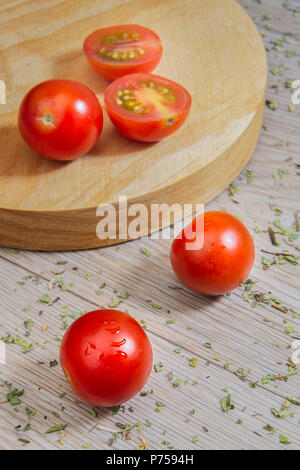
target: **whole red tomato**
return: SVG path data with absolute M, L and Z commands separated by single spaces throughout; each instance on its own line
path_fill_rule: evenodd
M 204 242 L 203 247 L 195 250 L 186 250 L 187 243 L 191 243 L 195 239 L 196 235 L 192 235 L 196 230 L 196 219 L 181 232 L 173 242 L 171 249 L 171 262 L 174 270 L 180 280 L 189 288 L 199 293 L 209 295 L 218 295 L 223 294 L 237 287 L 241 282 L 247 278 L 253 264 L 255 256 L 255 249 L 253 240 L 245 226 L 235 217 L 227 213 L 215 211 L 205 213 L 198 217 L 204 217 Z
M 60 362 L 65 375 L 75 393 L 83 400 L 93 405 L 105 407 L 118 405 L 128 400 L 138 393 L 144 386 L 151 372 L 153 358 L 151 344 L 145 332 L 136 320 L 129 315 L 121 311 L 109 309 L 103 309 L 90 312 L 77 319 L 68 329 L 63 338 L 60 353 Z
M 26 143 L 39 154 L 54 160 L 72 160 L 80 157 L 89 151 L 96 143 L 101 133 L 103 125 L 103 115 L 101 106 L 95 94 L 86 86 L 78 82 L 67 80 L 50 80 L 38 84 L 26 94 L 20 106 L 18 122 L 20 131 Z

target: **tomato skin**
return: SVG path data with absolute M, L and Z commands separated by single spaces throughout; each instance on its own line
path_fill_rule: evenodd
M 163 77 L 151 74 L 130 74 L 119 79 L 110 84 L 105 91 L 104 100 L 107 112 L 116 129 L 126 137 L 133 140 L 143 142 L 156 142 L 172 134 L 182 126 L 189 114 L 191 106 L 191 97 L 187 90 L 180 85 Z M 151 80 L 173 88 L 178 94 L 179 104 L 174 104 L 169 107 L 169 114 L 172 118 L 173 123 L 168 125 L 169 118 L 162 115 L 158 111 L 156 115 L 142 115 L 120 110 L 114 103 L 116 90 L 129 87 L 143 80 Z
M 103 115 L 101 106 L 95 94 L 87 87 L 80 83 L 68 80 L 48 80 L 37 85 L 28 92 L 23 99 L 19 110 L 18 123 L 21 134 L 28 146 L 39 154 L 50 159 L 63 161 L 76 159 L 88 152 L 96 143 L 102 131 L 103 123 Z
M 102 309 L 90 312 L 77 319 L 68 329 L 63 338 L 60 351 L 60 360 L 63 371 L 73 390 L 81 399 L 95 406 L 107 407 L 118 405 L 128 400 L 138 393 L 144 386 L 151 372 L 153 359 L 152 348 L 149 340 L 144 330 L 134 318 L 124 312 L 110 309 Z
M 130 121 L 114 113 L 107 104 L 107 111 L 111 120 L 111 121 L 119 132 L 126 137 L 132 140 L 143 142 L 157 142 L 170 135 L 180 128 L 185 121 L 189 113 L 189 109 L 179 115 L 176 115 L 176 122 L 172 126 L 166 127 L 164 119 L 156 121 L 150 121 L 146 122 L 138 121 Z
M 85 40 L 83 46 L 84 53 L 89 63 L 96 72 L 96 73 L 110 81 L 113 81 L 125 75 L 132 73 L 151 73 L 161 60 L 163 49 L 159 36 L 153 31 L 145 27 L 137 25 L 124 25 L 118 25 L 97 30 L 90 34 Z M 120 62 L 122 61 L 109 61 L 101 58 L 101 57 L 97 52 L 101 45 L 101 37 L 108 33 L 120 32 L 118 31 L 138 32 L 141 36 L 142 42 L 145 43 L 146 50 L 146 54 L 138 60 Z
M 216 211 L 204 212 L 204 244 L 202 248 L 197 250 L 188 250 L 185 248 L 187 241 L 189 244 L 192 240 L 182 232 L 182 239 L 176 237 L 172 243 L 171 252 L 171 263 L 176 274 L 183 284 L 189 288 L 201 294 L 210 295 L 214 296 L 223 294 L 237 287 L 242 281 L 246 279 L 253 265 L 255 256 L 255 249 L 253 240 L 247 228 L 237 219 L 228 213 Z M 196 219 L 194 219 L 191 224 L 186 227 L 187 233 L 195 232 L 196 223 Z

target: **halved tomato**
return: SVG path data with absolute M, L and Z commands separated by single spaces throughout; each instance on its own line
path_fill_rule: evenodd
M 119 25 L 96 30 L 85 39 L 83 47 L 84 52 L 90 64 L 95 70 L 100 75 L 111 81 L 117 79 L 126 74 L 139 72 L 150 73 L 158 64 L 161 58 L 163 48 L 159 36 L 150 29 L 136 25 Z
M 152 142 L 160 140 L 176 131 L 184 122 L 188 115 L 191 105 L 191 97 L 187 90 L 180 85 L 172 81 L 162 77 L 150 74 L 130 74 L 119 79 L 110 84 L 105 91 L 104 99 L 108 114 L 115 127 L 125 136 L 134 140 L 146 142 Z

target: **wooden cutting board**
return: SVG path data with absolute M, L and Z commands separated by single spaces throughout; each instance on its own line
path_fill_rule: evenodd
M 19 248 L 45 250 L 63 250 L 89 248 L 115 243 L 119 240 L 98 240 L 96 233 L 97 218 L 96 209 L 100 203 L 113 203 L 117 208 L 119 196 L 127 196 L 130 204 L 137 202 L 145 204 L 149 208 L 152 203 L 206 203 L 224 189 L 242 169 L 252 154 L 260 132 L 264 107 L 267 67 L 264 47 L 259 34 L 246 12 L 233 0 L 84 0 L 52 0 L 23 2 L 19 0 L 4 2 L 0 8 L 0 79 L 5 81 L 7 89 L 6 104 L 0 104 L 0 245 Z M 87 156 L 73 162 L 61 163 L 42 158 L 26 147 L 17 129 L 17 110 L 23 95 L 38 82 L 52 78 L 63 78 L 81 81 L 92 89 L 103 104 L 103 93 L 108 83 L 91 69 L 82 52 L 83 39 L 96 28 L 122 23 L 136 23 L 152 28 L 160 35 L 164 48 L 163 58 L 154 73 L 165 76 L 182 84 L 192 95 L 193 102 L 190 115 L 183 127 L 174 135 L 158 143 L 146 144 L 133 142 L 118 134 L 105 113 L 103 134 L 94 148 Z

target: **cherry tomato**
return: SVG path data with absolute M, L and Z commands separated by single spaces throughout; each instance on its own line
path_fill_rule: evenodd
M 115 127 L 125 136 L 134 140 L 148 142 L 158 141 L 176 131 L 184 122 L 188 115 L 191 105 L 191 96 L 182 86 L 170 80 L 159 76 L 148 74 L 130 74 L 119 79 L 110 84 L 105 91 L 104 99 L 108 114 Z
M 253 240 L 246 227 L 235 217 L 227 213 L 214 211 L 204 213 L 204 242 L 203 247 L 196 250 L 186 249 L 187 245 L 196 239 L 196 218 L 184 229 L 173 242 L 171 249 L 171 262 L 174 270 L 180 280 L 189 288 L 199 293 L 209 295 L 218 295 L 223 294 L 237 287 L 241 282 L 247 278 L 253 264 L 255 256 L 255 249 Z
M 93 405 L 105 407 L 118 405 L 128 400 L 138 393 L 144 386 L 150 374 L 153 358 L 151 344 L 144 330 L 134 318 L 121 311 L 109 309 L 103 309 L 90 312 L 78 318 L 68 329 L 65 334 L 61 345 L 60 356 L 61 365 L 65 375 L 75 393 L 83 400 Z
M 162 55 L 162 45 L 160 39 L 156 33 L 149 29 L 138 25 L 118 25 L 97 30 L 88 36 L 85 40 L 83 48 L 85 54 L 90 64 L 98 74 L 111 81 L 131 73 L 136 73 L 140 72 L 149 73 L 158 65 Z
M 103 124 L 103 115 L 101 106 L 95 94 L 86 86 L 78 82 L 67 80 L 50 80 L 41 83 L 32 88 L 24 97 L 19 110 L 19 129 L 26 143 L 39 154 L 52 160 L 72 160 L 80 157 L 89 151 L 96 143 L 101 133 Z

